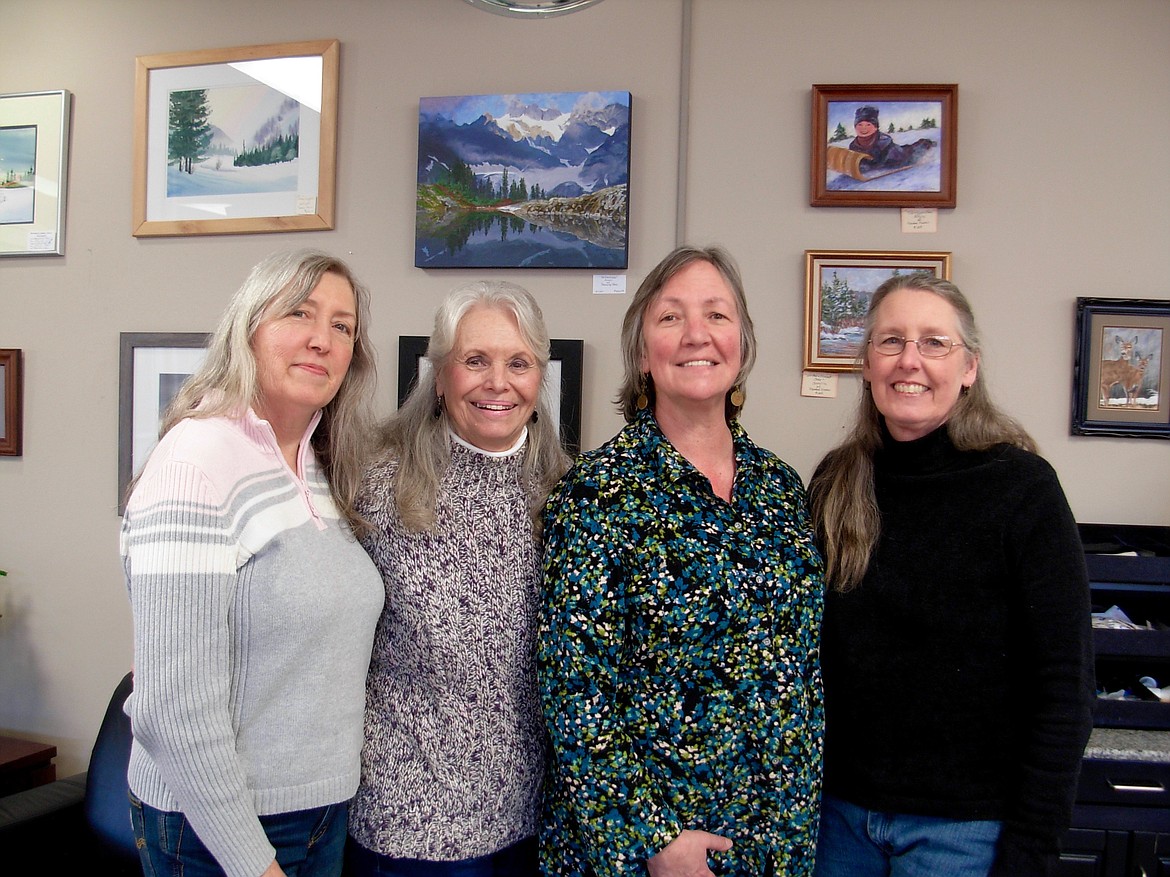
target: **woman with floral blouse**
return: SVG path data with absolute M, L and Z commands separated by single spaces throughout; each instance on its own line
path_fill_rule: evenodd
M 819 801 L 823 708 L 817 652 L 821 614 L 822 567 L 810 527 L 802 484 L 793 469 L 752 442 L 736 418 L 744 402 L 743 383 L 755 360 L 756 343 L 738 271 L 723 249 L 682 247 L 669 254 L 642 283 L 626 315 L 621 336 L 626 378 L 618 400 L 628 425 L 606 445 L 583 456 L 553 492 L 545 509 L 545 610 L 538 655 L 544 709 L 553 747 L 541 839 L 541 864 L 546 875 L 807 875 L 812 873 Z

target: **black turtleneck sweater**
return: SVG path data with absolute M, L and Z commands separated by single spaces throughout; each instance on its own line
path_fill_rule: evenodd
M 882 532 L 862 585 L 848 594 L 830 593 L 826 599 L 822 653 L 826 704 L 825 791 L 871 810 L 964 819 L 1003 819 L 1004 827 L 992 875 L 1046 875 L 1055 864 L 1059 838 L 1068 825 L 1081 755 L 1090 730 L 1093 684 L 1088 585 L 1077 527 L 1053 468 L 1039 456 L 1005 445 L 978 452 L 959 452 L 951 443 L 944 427 L 914 442 L 896 442 L 887 434 L 873 465 Z

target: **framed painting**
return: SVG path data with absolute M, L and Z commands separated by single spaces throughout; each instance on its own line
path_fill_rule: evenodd
M 580 451 L 583 360 L 583 340 L 551 339 L 551 356 L 542 391 L 548 409 L 554 416 L 562 444 L 568 453 L 575 454 Z M 430 368 L 425 356 L 429 338 L 425 336 L 400 336 L 398 359 L 398 405 L 401 406 L 417 382 L 420 369 Z
M 22 456 L 23 417 L 23 392 L 22 351 L 18 349 L 0 349 L 0 411 L 2 415 L 0 422 L 0 455 L 11 456 Z
M 210 335 L 206 333 L 120 333 L 119 407 L 118 513 L 123 515 L 127 489 L 134 475 L 139 472 L 157 443 L 163 414 L 184 383 L 202 364 Z
M 420 268 L 556 268 L 625 269 L 628 264 L 628 189 L 630 165 L 630 93 L 609 91 L 437 97 L 420 99 L 417 171 L 415 265 Z
M 133 234 L 140 237 L 333 229 L 339 54 L 337 39 L 142 56 L 136 58 L 133 196 Z
M 957 84 L 929 85 L 813 85 L 810 202 L 812 206 L 937 207 L 953 208 L 956 201 L 957 127 Z
M 864 333 L 864 320 L 873 293 L 880 284 L 894 276 L 927 273 L 949 281 L 951 254 L 946 252 L 893 252 L 833 250 L 817 251 L 805 251 L 806 315 L 804 346 L 804 370 L 826 372 L 856 372 L 861 370 L 861 344 Z
M 0 256 L 63 255 L 65 223 L 71 96 L 67 90 L 0 95 Z
M 1117 299 L 1081 297 L 1076 299 L 1076 332 L 1071 433 L 1075 435 L 1095 435 L 1170 439 L 1170 405 L 1161 404 L 1161 391 L 1170 384 L 1170 361 L 1167 356 L 1170 339 L 1170 300 Z

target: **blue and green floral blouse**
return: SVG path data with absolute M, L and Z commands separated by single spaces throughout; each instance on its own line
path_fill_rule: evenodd
M 741 875 L 810 875 L 813 867 L 820 792 L 823 707 L 818 655 L 822 602 L 822 564 L 811 532 L 801 480 L 790 467 L 752 442 L 738 423 L 732 424 L 737 472 L 730 504 L 715 496 L 708 480 L 668 443 L 648 410 L 606 445 L 583 456 L 553 492 L 545 509 L 545 610 L 538 655 L 543 704 L 554 750 L 541 835 L 541 865 L 545 875 L 645 875 L 644 862 L 688 827 L 732 838 L 733 850 L 711 856 L 714 873 Z

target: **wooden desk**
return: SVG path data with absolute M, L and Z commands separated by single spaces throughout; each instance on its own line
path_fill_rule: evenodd
M 54 781 L 56 777 L 56 768 L 52 761 L 57 753 L 56 747 L 48 744 L 9 737 L 0 736 L 0 797 Z

